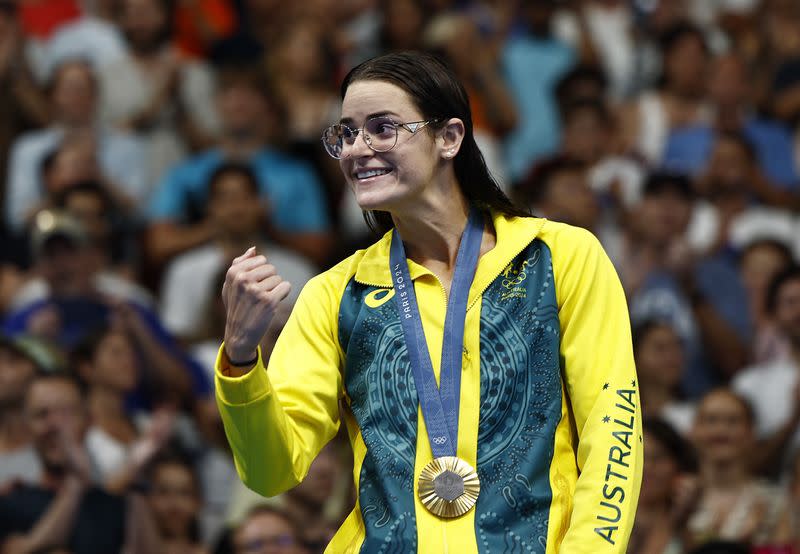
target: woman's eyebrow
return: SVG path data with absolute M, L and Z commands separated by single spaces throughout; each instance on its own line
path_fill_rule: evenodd
M 380 112 L 372 113 L 366 116 L 365 121 L 373 118 L 390 116 L 395 118 L 399 118 L 398 114 L 390 111 L 382 111 Z M 351 118 L 348 117 L 340 119 L 339 123 L 350 126 L 356 122 Z

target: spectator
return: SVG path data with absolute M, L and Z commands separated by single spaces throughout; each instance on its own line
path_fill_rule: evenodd
M 581 53 L 581 57 L 585 60 L 597 61 L 609 78 L 611 98 L 617 100 L 627 98 L 635 89 L 639 77 L 637 73 L 640 51 L 634 27 L 633 13 L 630 4 L 622 0 L 584 0 L 572 11 L 561 11 L 555 21 L 556 35 Z
M 338 163 L 326 154 L 320 143 L 321 130 L 339 119 L 340 111 L 338 93 L 333 85 L 336 62 L 324 24 L 305 19 L 297 19 L 287 23 L 281 31 L 282 37 L 274 46 L 266 57 L 266 63 L 287 116 L 284 124 L 286 148 L 291 154 L 309 161 L 323 184 L 329 207 L 338 206 L 342 195 L 346 191 Z M 336 221 L 337 211 L 332 208 L 330 215 Z
M 87 267 L 94 268 L 94 284 L 103 294 L 130 301 L 151 309 L 155 304 L 152 293 L 133 280 L 136 275 L 133 238 L 123 232 L 125 228 L 119 217 L 119 213 L 106 188 L 98 181 L 88 180 L 73 184 L 55 194 L 49 202 L 55 208 L 51 213 L 65 213 L 72 217 L 85 235 Z M 19 310 L 47 297 L 50 293 L 47 281 L 34 271 L 18 288 L 10 305 L 11 310 Z
M 234 549 L 234 554 L 308 554 L 308 550 L 301 544 L 299 525 L 295 522 L 284 512 L 278 509 L 267 506 L 258 506 L 252 510 L 240 525 L 235 529 L 233 537 Z
M 738 225 L 750 218 L 752 214 L 767 211 L 780 217 L 779 210 L 800 206 L 800 195 L 775 187 L 760 171 L 753 148 L 744 136 L 732 133 L 721 133 L 713 146 L 707 166 L 695 182 L 695 189 L 703 199 L 696 207 L 690 233 L 690 240 L 694 249 L 700 252 L 718 252 L 730 246 L 732 234 Z M 755 200 L 774 207 L 755 207 Z
M 683 378 L 685 366 L 684 349 L 680 338 L 672 327 L 663 321 L 650 320 L 637 325 L 633 330 L 633 338 L 634 354 L 639 382 L 643 413 L 647 417 L 659 417 L 663 419 L 684 436 L 688 435 L 694 418 L 695 406 L 690 402 L 680 400 L 680 384 Z
M 745 294 L 734 268 L 723 262 L 712 259 L 695 259 L 685 239 L 691 208 L 692 193 L 688 179 L 678 175 L 657 174 L 650 177 L 645 185 L 641 202 L 633 211 L 616 263 L 623 285 L 628 293 L 633 324 L 654 318 L 669 322 L 680 336 L 686 347 L 687 366 L 681 389 L 690 399 L 695 398 L 744 367 L 748 357 L 747 338 L 750 334 Z
M 636 516 L 636 521 L 628 547 L 629 554 L 678 554 L 683 551 L 682 544 L 682 533 L 689 510 L 693 504 L 693 490 L 688 473 L 695 470 L 690 445 L 667 423 L 659 419 L 645 417 L 643 424 L 644 441 L 646 446 L 642 484 Z
M 20 26 L 18 3 L 13 0 L 3 0 L 0 4 L 0 175 L 6 175 L 8 154 L 11 144 L 18 135 L 35 127 L 47 125 L 49 115 L 46 100 L 38 88 L 25 54 L 26 38 Z M 5 186 L 1 186 L 0 191 L 4 191 Z
M 474 18 L 464 14 L 445 13 L 430 21 L 425 31 L 425 47 L 442 55 L 450 64 L 465 87 L 469 96 L 476 139 L 491 172 L 503 189 L 508 191 L 510 183 L 505 173 L 505 165 L 502 161 L 501 141 L 517 126 L 517 111 L 510 92 L 500 72 L 499 47 L 494 37 L 482 32 Z
M 75 554 L 93 554 L 99 552 L 119 552 L 128 545 L 132 552 L 152 553 L 160 551 L 157 534 L 147 526 L 149 514 L 131 512 L 136 518 L 126 525 L 126 501 L 123 497 L 111 495 L 92 485 L 92 470 L 91 461 L 82 443 L 88 421 L 80 386 L 74 378 L 66 374 L 40 375 L 31 383 L 25 401 L 25 411 L 34 445 L 43 468 L 42 479 L 35 485 L 19 484 L 0 497 L 0 544 L 7 553 L 42 551 L 47 548 L 65 547 Z M 135 528 L 139 531 L 134 539 L 130 531 Z
M 781 546 L 789 544 L 792 537 L 786 497 L 777 488 L 757 479 L 752 473 L 749 465 L 755 442 L 755 425 L 754 415 L 746 400 L 728 389 L 715 389 L 702 398 L 699 404 L 693 428 L 692 437 L 698 457 L 698 485 L 697 503 L 687 523 L 687 547 L 698 546 L 715 539 L 742 542 L 754 546 Z
M 208 550 L 200 543 L 198 519 L 202 504 L 198 480 L 190 463 L 179 456 L 162 455 L 152 463 L 149 472 L 147 499 L 149 507 L 159 528 L 164 554 L 207 554 Z
M 127 200 L 127 205 L 132 207 L 140 205 L 148 191 L 144 170 L 146 166 L 142 145 L 132 136 L 116 131 L 98 128 L 95 124 L 96 108 L 99 92 L 93 71 L 85 62 L 72 60 L 64 63 L 58 67 L 53 76 L 50 87 L 50 96 L 54 110 L 54 123 L 45 129 L 24 134 L 15 141 L 11 151 L 7 187 L 6 222 L 15 232 L 20 232 L 26 222 L 26 218 L 44 193 L 39 171 L 46 154 L 58 146 L 66 135 L 73 133 L 83 133 L 91 137 L 102 172 L 119 187 L 119 195 Z
M 710 116 L 709 108 L 706 98 L 706 79 L 709 60 L 709 52 L 704 35 L 700 29 L 688 23 L 679 23 L 666 31 L 660 41 L 662 56 L 662 74 L 656 89 L 644 91 L 623 109 L 623 123 L 626 146 L 644 157 L 651 167 L 659 167 L 669 134 L 674 129 L 707 121 Z
M 664 157 L 664 166 L 672 170 L 697 174 L 706 166 L 719 133 L 736 133 L 744 135 L 753 146 L 759 164 L 765 175 L 778 186 L 790 190 L 796 190 L 800 186 L 792 151 L 792 137 L 784 128 L 770 121 L 757 117 L 751 113 L 751 91 L 747 68 L 739 55 L 730 53 L 719 57 L 713 62 L 709 85 L 710 97 L 714 112 L 713 120 L 708 124 L 696 125 L 676 130 L 669 136 Z
M 559 142 L 559 121 L 557 107 L 553 92 L 559 80 L 574 64 L 575 54 L 571 47 L 550 34 L 550 25 L 557 3 L 552 0 L 523 3 L 523 18 L 526 28 L 524 32 L 510 35 L 504 45 L 501 57 L 506 81 L 518 110 L 519 123 L 507 138 L 505 146 L 505 157 L 511 183 L 515 183 L 524 176 L 538 159 L 554 152 Z
M 98 73 L 102 91 L 101 118 L 105 125 L 128 130 L 138 135 L 145 144 L 149 169 L 148 182 L 156 182 L 165 171 L 184 157 L 187 150 L 207 146 L 218 129 L 213 103 L 213 76 L 209 68 L 200 61 L 182 59 L 172 43 L 174 29 L 170 2 L 166 0 L 122 0 L 119 6 L 117 20 L 128 46 L 129 55 L 101 68 Z
M 33 446 L 24 412 L 24 401 L 28 387 L 38 372 L 56 369 L 59 363 L 56 354 L 43 343 L 31 337 L 8 338 L 0 336 L 0 488 L 10 481 L 19 480 L 30 483 L 37 482 L 40 477 L 41 467 Z
M 102 184 L 92 179 L 75 183 L 53 196 L 53 207 L 71 215 L 84 227 L 99 259 L 98 264 L 104 271 L 126 281 L 121 287 L 137 288 L 136 292 L 130 294 L 130 298 L 149 306 L 152 302 L 152 295 L 134 282 L 138 274 L 139 253 L 134 234 L 136 227 L 124 217 L 113 198 Z
M 584 101 L 601 102 L 606 98 L 608 85 L 606 77 L 602 70 L 596 66 L 587 64 L 579 64 L 574 67 L 561 78 L 556 88 L 556 96 L 558 103 L 559 113 L 564 113 L 568 106 Z
M 76 370 L 87 386 L 86 401 L 91 422 L 86 438 L 87 447 L 106 490 L 120 494 L 125 493 L 151 459 L 166 443 L 172 431 L 174 420 L 174 412 L 163 403 L 183 401 L 178 383 L 170 382 L 184 377 L 182 371 L 169 356 L 162 352 L 138 348 L 132 324 L 124 320 L 125 316 L 119 316 L 118 320 L 113 327 L 102 328 L 88 336 L 73 352 L 73 361 Z M 147 426 L 142 423 L 142 413 L 126 408 L 126 400 L 143 382 L 153 403 L 162 403 Z M 189 389 L 188 383 L 182 388 Z
M 318 261 L 324 259 L 329 244 L 328 221 L 323 190 L 309 166 L 278 151 L 273 145 L 284 137 L 278 130 L 282 129 L 280 104 L 272 93 L 270 85 L 258 71 L 230 69 L 220 76 L 217 99 L 222 129 L 220 142 L 217 147 L 190 158 L 167 173 L 157 190 L 150 207 L 151 224 L 147 239 L 147 251 L 154 265 L 162 265 L 176 255 L 214 240 L 218 228 L 203 210 L 207 204 L 209 177 L 225 160 L 249 162 L 258 177 L 262 197 L 269 198 L 272 232 L 278 242 Z
M 800 45 L 796 38 L 800 32 L 800 6 L 790 0 L 767 0 L 765 4 L 764 23 L 762 27 L 764 44 L 763 55 L 766 59 L 762 66 L 764 74 L 768 102 L 765 107 L 779 120 L 796 129 L 800 121 Z
M 382 27 L 379 36 L 381 53 L 403 50 L 419 50 L 421 46 L 421 41 L 424 25 L 429 16 L 425 2 L 419 0 L 381 0 L 381 4 L 383 15 Z
M 537 216 L 582 227 L 596 233 L 600 215 L 600 206 L 588 183 L 586 165 L 580 161 L 564 158 L 557 158 L 537 165 L 524 181 L 519 184 L 516 191 L 517 198 L 521 204 L 529 207 Z
M 748 296 L 748 302 L 755 331 L 752 357 L 755 364 L 765 364 L 785 358 L 789 355 L 789 346 L 783 334 L 777 329 L 773 316 L 767 308 L 767 300 L 769 285 L 776 276 L 792 265 L 793 257 L 791 250 L 782 240 L 775 238 L 754 238 L 741 252 L 739 263 L 739 272 Z
M 788 344 L 786 355 L 771 362 L 747 368 L 733 381 L 733 388 L 752 404 L 757 418 L 756 432 L 764 441 L 758 456 L 759 466 L 775 475 L 777 469 L 783 469 L 788 459 L 787 453 L 800 445 L 800 266 L 790 266 L 775 277 L 768 290 L 766 305 L 768 312 L 772 314 L 777 329 L 785 338 Z
M 603 100 L 578 100 L 564 106 L 562 113 L 563 132 L 562 136 L 561 153 L 565 156 L 587 164 L 587 177 L 592 190 L 601 197 L 611 218 L 623 218 L 625 212 L 641 199 L 641 187 L 646 175 L 644 167 L 637 159 L 622 153 L 622 144 L 617 121 Z M 616 226 L 619 222 L 612 221 Z
M 188 342 L 202 338 L 207 331 L 203 326 L 204 319 L 202 311 L 208 299 L 218 297 L 218 289 L 213 288 L 214 278 L 220 270 L 227 267 L 232 259 L 252 245 L 256 245 L 260 252 L 265 252 L 280 270 L 283 277 L 290 280 L 295 288 L 293 298 L 297 296 L 305 283 L 315 274 L 313 267 L 303 258 L 274 244 L 270 244 L 264 233 L 264 220 L 269 218 L 263 205 L 259 200 L 259 185 L 255 174 L 248 164 L 225 162 L 217 168 L 210 177 L 206 210 L 209 220 L 216 228 L 214 242 L 197 247 L 175 258 L 168 267 L 162 289 L 162 301 L 161 312 L 166 326 L 172 333 Z

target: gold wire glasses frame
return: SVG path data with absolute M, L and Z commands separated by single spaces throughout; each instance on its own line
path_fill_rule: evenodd
M 325 130 L 321 138 L 326 151 L 330 156 L 341 160 L 344 144 L 353 145 L 361 133 L 365 142 L 370 149 L 377 152 L 386 152 L 394 148 L 397 143 L 399 128 L 403 128 L 413 135 L 427 125 L 438 120 L 435 119 L 410 122 L 396 122 L 387 117 L 377 117 L 367 120 L 363 127 L 354 129 L 342 124 L 333 124 Z

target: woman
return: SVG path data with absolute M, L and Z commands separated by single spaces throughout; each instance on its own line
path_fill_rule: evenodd
M 161 536 L 164 554 L 207 554 L 208 550 L 200 544 L 199 519 L 202 503 L 199 481 L 192 466 L 187 460 L 175 455 L 163 455 L 153 462 L 149 470 L 149 486 L 147 494 L 147 501 Z
M 303 290 L 265 369 L 256 347 L 278 303 L 291 288 L 253 248 L 232 262 L 222 291 L 227 313 L 225 339 L 217 364 L 217 399 L 240 474 L 247 485 L 264 495 L 274 495 L 299 483 L 316 454 L 340 426 L 340 400 L 353 451 L 357 504 L 327 548 L 331 552 L 484 552 L 523 549 L 558 551 L 624 552 L 633 521 L 641 476 L 640 415 L 627 312 L 622 288 L 598 242 L 587 231 L 526 216 L 512 205 L 490 177 L 474 139 L 468 100 L 462 86 L 438 59 L 419 53 L 394 53 L 367 61 L 351 71 L 343 81 L 342 121 L 326 130 L 322 140 L 329 154 L 339 159 L 344 176 L 375 228 L 386 232 L 378 242 L 310 281 Z M 441 397 L 434 375 L 441 370 Z
M 736 541 L 759 547 L 788 545 L 793 535 L 786 497 L 779 489 L 758 479 L 751 470 L 752 455 L 755 444 L 754 427 L 754 416 L 751 408 L 743 398 L 728 389 L 721 388 L 710 391 L 699 403 L 693 430 L 693 439 L 698 459 L 698 482 L 699 490 L 697 504 L 687 523 L 687 546 L 697 546 L 712 540 Z
M 705 36 L 701 30 L 688 23 L 677 23 L 664 32 L 660 40 L 663 62 L 663 69 L 658 88 L 641 92 L 635 100 L 624 107 L 621 112 L 626 142 L 630 150 L 643 156 L 650 166 L 656 167 L 660 166 L 669 135 L 673 129 L 705 122 L 709 116 L 709 108 L 705 100 L 707 71 L 709 54 Z
M 684 346 L 674 327 L 667 321 L 655 319 L 648 319 L 633 328 L 633 344 L 637 373 L 639 377 L 643 413 L 645 417 L 661 417 L 683 436 L 687 435 L 691 428 L 695 408 L 693 403 L 681 401 L 679 397 L 679 390 L 685 366 Z

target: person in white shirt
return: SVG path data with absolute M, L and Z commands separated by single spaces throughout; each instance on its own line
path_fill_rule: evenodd
M 767 298 L 767 308 L 773 314 L 776 325 L 789 344 L 789 354 L 769 364 L 750 367 L 737 376 L 732 383 L 733 388 L 751 403 L 757 416 L 757 433 L 764 443 L 758 450 L 760 467 L 773 473 L 788 462 L 788 452 L 800 445 L 800 266 L 794 265 L 777 275 L 770 285 Z
M 314 268 L 308 260 L 268 242 L 264 234 L 266 206 L 260 199 L 257 178 L 250 166 L 236 162 L 227 162 L 220 166 L 210 178 L 208 200 L 206 206 L 207 221 L 214 229 L 214 240 L 187 252 L 174 259 L 167 268 L 161 291 L 161 314 L 168 330 L 182 339 L 193 342 L 210 331 L 203 328 L 204 314 L 209 302 L 217 299 L 219 287 L 215 287 L 215 278 L 239 252 L 252 245 L 258 246 L 260 252 L 265 252 L 273 264 L 279 264 L 283 278 L 292 279 L 295 298 L 306 282 L 315 274 Z
M 88 132 L 94 139 L 97 156 L 101 170 L 109 180 L 119 186 L 120 192 L 129 200 L 131 207 L 140 206 L 148 192 L 145 151 L 140 142 L 130 134 L 100 128 L 95 125 L 96 106 L 99 92 L 96 78 L 92 68 L 86 61 L 75 59 L 62 63 L 55 71 L 50 86 L 50 97 L 54 111 L 54 123 L 49 127 L 21 135 L 12 145 L 9 158 L 5 220 L 11 229 L 17 232 L 22 230 L 30 213 L 34 209 L 44 193 L 40 168 L 45 157 L 59 145 L 66 137 Z

